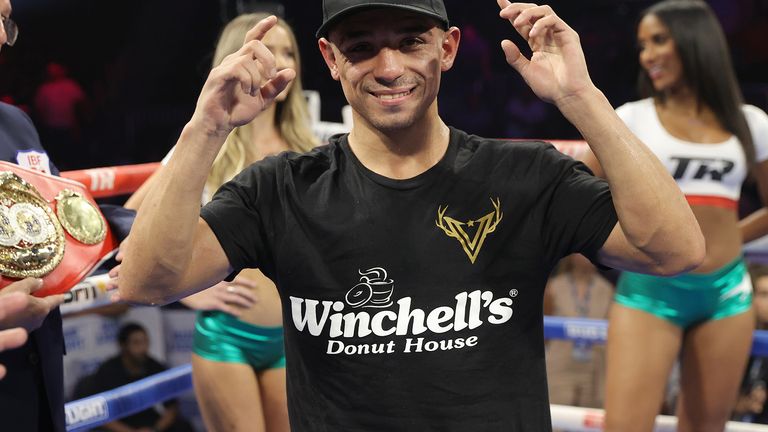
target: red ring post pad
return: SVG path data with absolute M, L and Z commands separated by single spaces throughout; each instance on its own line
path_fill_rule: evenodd
M 78 182 L 28 169 L 0 160 L 0 273 L 0 289 L 23 277 L 37 277 L 43 279 L 43 287 L 35 292 L 35 296 L 42 297 L 66 292 L 91 273 L 104 258 L 110 256 L 118 248 L 118 243 L 111 233 L 107 222 L 86 187 Z
M 61 172 L 61 176 L 82 183 L 91 193 L 94 198 L 102 198 L 129 194 L 134 192 L 161 166 L 160 162 L 99 168 L 68 171 Z

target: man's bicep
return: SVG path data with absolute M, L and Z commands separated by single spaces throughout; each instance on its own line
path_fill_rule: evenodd
M 653 273 L 658 264 L 641 250 L 633 245 L 626 237 L 620 222 L 617 222 L 603 245 L 598 252 L 597 258 L 600 263 L 608 267 L 620 270 L 625 270 L 646 273 Z

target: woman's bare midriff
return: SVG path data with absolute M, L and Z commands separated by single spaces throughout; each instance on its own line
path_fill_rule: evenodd
M 240 320 L 247 322 L 254 325 L 268 327 L 276 327 L 282 325 L 282 315 L 280 298 L 275 284 L 260 271 L 255 269 L 245 269 L 237 276 L 253 280 L 257 287 L 254 292 L 258 300 L 252 307 L 247 310 L 240 316 Z
M 717 270 L 736 259 L 742 252 L 742 239 L 740 230 L 738 226 L 738 216 L 735 211 L 723 208 L 710 206 L 692 206 L 692 210 L 698 221 L 706 242 L 706 257 L 700 266 L 691 273 L 709 273 Z

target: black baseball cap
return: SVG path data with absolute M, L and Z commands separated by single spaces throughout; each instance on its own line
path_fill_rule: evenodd
M 323 0 L 323 22 L 316 33 L 317 38 L 326 37 L 329 29 L 342 18 L 352 13 L 358 12 L 365 9 L 378 8 L 393 8 L 410 11 L 426 15 L 437 20 L 442 24 L 444 29 L 449 28 L 449 22 L 445 6 L 442 0 L 412 0 L 408 1 L 386 0 L 365 1 L 357 0 Z

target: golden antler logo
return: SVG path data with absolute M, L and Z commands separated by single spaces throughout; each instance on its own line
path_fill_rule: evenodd
M 500 210 L 500 201 L 497 197 L 495 201 L 491 198 L 491 202 L 496 210 L 476 220 L 471 220 L 467 222 L 461 222 L 445 215 L 448 206 L 438 208 L 438 218 L 436 222 L 437 227 L 441 228 L 447 236 L 457 239 L 472 263 L 474 263 L 482 247 L 487 236 L 495 230 L 504 215 Z M 465 225 L 470 228 L 477 227 L 472 238 L 466 233 L 463 227 Z

